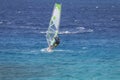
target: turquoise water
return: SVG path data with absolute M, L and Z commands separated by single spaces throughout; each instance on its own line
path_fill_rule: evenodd
M 120 8 L 118 0 L 105 1 L 101 0 L 102 1 L 94 0 L 91 1 L 87 0 L 82 0 L 78 1 L 78 0 L 71 1 L 66 0 L 66 1 L 62 0 L 57 2 L 62 3 L 62 14 L 60 30 L 59 36 L 61 40 L 60 44 L 51 54 L 42 50 L 47 47 L 46 36 L 45 38 L 45 33 L 48 27 L 53 7 L 56 1 L 42 0 L 23 0 L 19 1 L 17 0 L 9 1 L 5 0 L 0 2 L 0 80 L 119 80 L 120 78 L 120 34 L 119 36 L 120 30 Z

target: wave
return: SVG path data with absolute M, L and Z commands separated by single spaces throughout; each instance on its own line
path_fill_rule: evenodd
M 50 52 L 47 51 L 47 48 L 44 48 L 40 50 L 41 52 L 46 53 L 59 52 L 68 52 L 72 53 L 74 51 L 70 50 L 58 49 L 56 49 Z
M 61 49 L 57 49 L 53 51 L 56 52 L 74 52 L 71 50 L 67 50 Z
M 76 50 L 78 51 L 74 50 L 69 49 L 71 50 L 67 49 L 54 49 L 53 51 L 49 52 L 47 50 L 47 48 L 44 48 L 40 50 L 41 53 L 55 53 L 53 52 L 58 53 L 58 52 L 65 53 L 86 53 L 88 51 L 85 49 L 89 49 L 86 47 L 82 47 L 81 50 Z
M 68 30 L 70 29 L 66 30 L 62 30 L 58 33 L 61 34 L 75 34 L 82 33 L 93 32 L 95 30 L 91 29 L 87 29 L 84 27 L 78 27 L 73 30 Z M 46 33 L 46 31 L 42 31 L 39 33 L 44 34 Z
M 84 33 L 89 32 L 93 32 L 93 30 L 91 29 L 87 30 L 84 30 L 72 32 L 70 31 L 65 31 L 58 33 L 61 34 L 73 34 Z
M 46 34 L 46 31 L 41 31 L 40 33 L 42 34 Z

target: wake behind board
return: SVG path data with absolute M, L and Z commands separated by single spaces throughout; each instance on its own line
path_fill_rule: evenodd
M 54 51 L 52 50 L 50 51 L 46 48 L 44 48 L 40 50 L 41 52 L 48 53 L 49 51 L 49 53 Z

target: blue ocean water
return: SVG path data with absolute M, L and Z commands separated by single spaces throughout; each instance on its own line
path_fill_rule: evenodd
M 120 80 L 120 0 L 58 0 L 60 1 L 54 0 L 0 0 L 0 80 Z M 52 14 L 53 7 L 55 2 L 62 3 L 62 15 L 61 19 L 60 32 L 59 34 L 61 41 L 60 45 L 51 53 L 48 53 L 42 50 L 47 47 L 46 36 L 45 38 L 45 33 L 48 27 L 50 18 Z

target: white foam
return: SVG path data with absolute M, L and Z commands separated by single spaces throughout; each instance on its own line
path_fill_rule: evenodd
M 116 6 L 112 5 L 112 9 L 113 8 Z
M 78 22 L 80 20 L 74 20 L 74 22 Z
M 96 6 L 96 9 L 100 7 L 98 6 Z
M 84 50 L 88 48 L 86 47 L 82 47 L 83 50 L 84 48 Z
M 0 25 L 1 24 L 4 22 L 0 21 Z
M 21 12 L 22 11 L 18 11 L 16 12 L 20 14 Z
M 87 29 L 89 30 L 84 30 L 72 31 L 66 31 L 68 30 L 64 31 L 60 31 L 59 34 L 75 34 L 88 32 L 93 32 L 93 30 L 91 29 Z M 46 34 L 46 31 L 42 31 L 39 33 L 43 34 Z
M 84 27 L 83 27 L 76 28 L 76 31 L 62 31 L 58 33 L 61 34 L 73 34 L 84 33 L 89 32 L 93 32 L 95 30 L 89 29 L 85 29 Z
M 87 29 L 84 27 L 77 27 L 76 30 L 77 28 L 80 33 L 87 32 L 93 32 L 93 29 Z
M 72 50 L 68 50 L 60 49 L 56 49 L 53 51 L 58 52 L 74 52 Z
M 58 52 L 74 52 L 72 50 L 68 50 L 60 49 L 53 49 L 52 51 L 48 52 L 47 49 L 48 48 L 44 48 L 40 50 L 41 52 L 46 53 Z
M 44 48 L 39 51 L 43 52 L 47 52 L 47 48 Z
M 46 31 L 41 31 L 40 33 L 42 34 L 46 34 Z
M 71 34 L 73 32 L 67 31 L 63 31 L 59 32 L 59 34 Z
M 76 27 L 75 29 L 71 30 L 70 29 L 66 30 L 62 30 L 58 33 L 61 34 L 75 34 L 88 32 L 93 32 L 95 30 L 91 29 L 87 29 L 84 27 Z M 40 31 L 41 34 L 46 34 L 46 31 Z
M 86 28 L 84 27 L 78 27 L 75 29 L 82 29 L 82 30 Z

